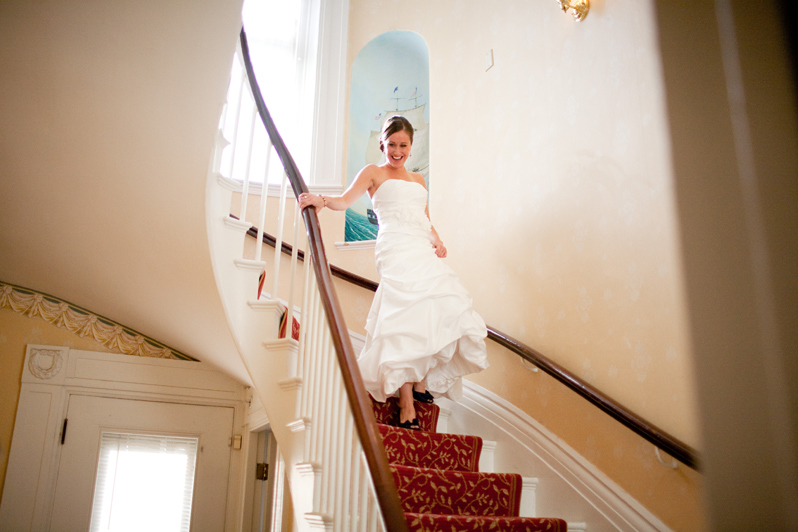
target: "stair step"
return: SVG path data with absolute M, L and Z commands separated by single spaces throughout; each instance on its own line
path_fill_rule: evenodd
M 487 473 L 452 471 L 397 465 L 390 465 L 406 512 L 428 513 L 454 515 L 472 515 L 510 517 L 518 517 L 523 478 L 518 474 L 502 473 Z
M 398 426 L 400 420 L 399 415 L 398 397 L 388 397 L 385 403 L 380 403 L 372 398 L 373 410 L 378 423 L 393 426 Z M 417 402 L 414 404 L 422 431 L 432 432 L 436 432 L 437 420 L 440 409 L 437 405 Z
M 446 515 L 434 514 L 406 513 L 410 532 L 450 532 L 454 530 L 459 531 L 488 532 L 564 532 L 568 530 L 566 521 L 561 519 L 547 518 L 497 517 Z
M 443 434 L 411 430 L 378 424 L 388 456 L 389 462 L 401 465 L 446 470 L 465 471 L 476 472 L 478 468 L 482 445 L 482 439 L 475 436 Z

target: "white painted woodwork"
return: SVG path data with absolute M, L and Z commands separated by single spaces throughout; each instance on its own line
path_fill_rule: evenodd
M 631 531 L 644 532 L 670 532 L 668 527 L 609 478 L 542 425 L 518 408 L 486 389 L 464 380 L 463 399 L 456 403 L 443 399 L 439 401 L 450 410 L 449 431 L 456 434 L 476 434 L 495 442 L 494 470 L 518 473 L 525 477 L 535 477 L 537 481 L 534 493 L 536 516 L 558 516 L 568 521 L 570 530 L 584 530 L 587 526 L 591 532 Z M 523 493 L 522 502 L 529 494 Z
M 538 517 L 536 509 L 536 492 L 538 483 L 538 479 L 535 477 L 523 477 L 522 482 L 522 493 L 519 508 L 519 517 Z
M 193 405 L 200 407 L 218 407 L 233 412 L 232 425 L 234 433 L 241 434 L 244 426 L 245 391 L 242 385 L 204 363 L 75 350 L 56 346 L 28 345 L 23 371 L 21 390 L 0 512 L 0 530 L 27 531 L 50 531 L 56 484 L 62 449 L 60 442 L 62 424 L 71 396 L 99 396 L 138 403 L 148 401 L 156 404 Z M 244 461 L 242 451 L 228 451 L 229 475 L 222 488 L 226 498 L 221 514 L 216 506 L 215 521 L 223 523 L 225 529 L 232 530 L 240 528 Z M 225 440 L 230 441 L 231 424 L 225 421 Z M 94 467 L 84 473 L 93 481 Z M 155 416 L 153 421 L 160 422 L 160 416 Z
M 199 437 L 191 516 L 191 530 L 211 532 L 224 529 L 228 481 L 232 450 L 230 443 L 234 430 L 234 411 L 233 407 L 191 405 L 147 400 L 122 399 L 76 394 L 70 394 L 67 414 L 68 424 L 64 443 L 61 447 L 51 522 L 51 530 L 87 530 L 90 523 L 101 431 Z

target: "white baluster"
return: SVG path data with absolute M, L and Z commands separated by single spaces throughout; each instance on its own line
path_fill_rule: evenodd
M 245 171 L 243 178 L 241 206 L 239 219 L 243 222 L 246 218 L 246 212 L 248 200 L 250 180 L 250 173 L 252 154 L 254 139 L 254 132 L 257 115 L 257 109 L 253 106 L 251 113 L 251 122 L 247 145 Z
M 300 330 L 298 352 L 298 362 L 299 374 L 302 380 L 302 386 L 296 414 L 297 418 L 305 418 L 307 414 L 308 374 L 308 366 L 305 353 L 307 346 L 309 319 L 308 308 L 311 300 L 310 291 L 315 289 L 311 285 L 311 280 L 316 278 L 311 275 L 312 271 L 309 255 L 306 255 L 304 266 L 303 293 L 302 304 L 300 316 Z
M 341 446 L 341 432 L 339 428 L 342 422 L 340 414 L 340 403 L 339 399 L 342 386 L 342 380 L 340 377 L 334 349 L 331 349 L 331 367 L 330 376 L 332 384 L 330 398 L 330 423 L 328 431 L 328 447 L 330 456 L 329 469 L 330 473 L 329 478 L 326 482 L 326 488 L 331 497 L 328 501 L 327 508 L 327 512 L 334 516 L 339 494 L 336 489 L 336 484 L 337 478 L 340 474 L 340 469 L 339 467 L 341 462 L 339 454 Z
M 298 256 L 298 245 L 300 221 L 299 216 L 300 211 L 298 202 L 294 201 L 293 235 L 292 242 L 293 244 L 289 272 L 289 289 L 287 301 L 287 306 L 292 317 L 293 315 L 293 310 L 295 293 L 296 275 Z M 287 333 L 286 337 L 290 337 L 290 329 L 287 324 Z
M 322 365 L 323 336 L 324 330 L 321 325 L 323 311 L 321 307 L 318 292 L 313 295 L 315 295 L 316 299 L 313 320 L 313 327 L 314 325 L 312 347 L 313 353 L 311 371 L 312 388 L 311 395 L 312 421 L 313 427 L 311 441 L 311 460 L 315 463 L 320 462 L 320 457 L 317 444 L 322 426 L 321 420 L 322 414 L 322 405 L 323 399 L 321 393 L 322 386 L 321 385 L 322 377 L 321 373 Z
M 367 472 L 368 492 L 368 507 L 369 525 L 368 530 L 373 531 L 379 530 L 379 525 L 381 521 L 379 513 L 379 507 L 376 498 L 372 479 Z M 366 462 L 362 465 L 368 472 L 368 467 Z M 363 460 L 365 461 L 365 455 L 363 455 Z
M 360 500 L 358 511 L 358 516 L 360 520 L 360 527 L 363 532 L 367 531 L 369 526 L 368 508 L 369 502 L 369 472 L 366 463 L 361 442 L 357 439 L 357 452 L 355 456 L 360 473 L 359 490 L 358 496 Z
M 281 186 L 279 206 L 278 217 L 278 228 L 275 236 L 276 240 L 275 244 L 274 269 L 274 273 L 272 297 L 277 298 L 277 292 L 279 284 L 279 278 L 280 264 L 282 249 L 282 241 L 285 213 L 285 207 L 286 193 L 288 181 L 287 175 L 284 170 Z
M 321 427 L 320 432 L 320 436 L 317 441 L 318 448 L 317 450 L 324 473 L 323 476 L 329 473 L 330 465 L 330 460 L 328 440 L 328 436 L 331 403 L 329 400 L 331 384 L 329 377 L 331 357 L 329 355 L 329 330 L 325 320 L 322 349 L 321 394 L 323 405 L 321 412 L 320 419 Z M 326 509 L 327 501 L 327 491 L 323 489 L 320 507 Z
M 342 432 L 343 442 L 343 446 L 340 461 L 340 472 L 336 484 L 336 493 L 339 494 L 339 500 L 335 510 L 335 515 L 341 515 L 346 517 L 342 522 L 342 530 L 353 530 L 352 522 L 353 516 L 351 505 L 351 489 L 357 486 L 356 479 L 353 475 L 352 465 L 353 431 L 353 418 L 346 404 L 344 402 L 341 406 L 344 420 Z
M 268 198 L 267 189 L 267 183 L 269 166 L 272 147 L 271 142 L 267 135 L 266 168 L 264 175 L 263 186 L 261 196 L 259 218 L 257 223 L 258 227 L 258 230 L 256 242 L 256 261 L 261 261 L 263 244 L 263 236 L 266 217 L 267 203 Z M 276 298 L 276 292 L 273 292 L 272 297 Z M 253 123 L 253 130 L 254 128 L 254 121 Z
M 233 173 L 235 166 L 235 152 L 238 141 L 238 133 L 242 109 L 243 97 L 246 86 L 246 73 L 242 66 L 240 73 L 238 98 L 235 103 L 236 107 L 233 115 L 234 119 L 234 123 L 232 131 L 232 136 L 230 148 L 231 152 L 228 177 L 233 178 Z M 237 59 L 241 60 L 241 56 L 237 54 Z

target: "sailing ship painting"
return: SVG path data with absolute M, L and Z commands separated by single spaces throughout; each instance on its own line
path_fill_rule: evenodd
M 410 156 L 405 165 L 408 171 L 421 173 L 429 185 L 429 115 L 427 98 L 429 70 L 427 46 L 418 34 L 402 31 L 393 31 L 379 36 L 363 48 L 353 64 L 352 87 L 350 97 L 350 138 L 348 156 L 348 185 L 355 178 L 358 171 L 364 166 L 370 164 L 382 165 L 387 161 L 379 146 L 379 137 L 386 120 L 395 115 L 401 115 L 408 119 L 414 128 L 414 138 Z M 347 209 L 345 220 L 345 242 L 351 242 L 374 240 L 377 234 L 379 221 L 367 195 Z M 403 68 L 392 68 L 388 73 L 381 67 L 386 64 L 393 65 L 401 64 Z

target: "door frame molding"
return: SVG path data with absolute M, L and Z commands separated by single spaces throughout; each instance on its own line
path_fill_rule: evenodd
M 0 511 L 0 529 L 7 530 L 45 531 L 49 529 L 61 449 L 61 432 L 70 397 L 74 394 L 207 406 L 233 407 L 234 411 L 234 434 L 241 435 L 245 433 L 247 403 L 246 387 L 209 366 L 199 362 L 155 358 L 77 350 L 68 347 L 29 344 L 26 349 L 21 388 Z M 242 492 L 246 445 L 231 454 L 225 522 L 225 530 L 239 529 L 243 500 Z

